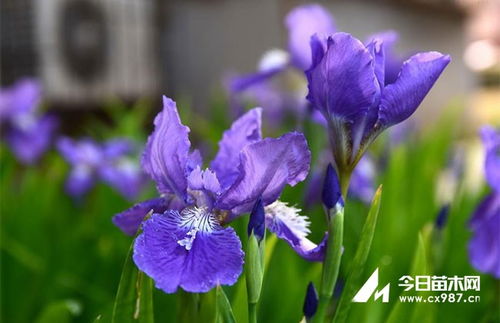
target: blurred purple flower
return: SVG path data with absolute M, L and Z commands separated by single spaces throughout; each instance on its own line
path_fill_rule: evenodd
M 163 110 L 155 119 L 155 130 L 149 138 L 142 158 L 142 167 L 156 183 L 161 198 L 141 203 L 128 210 L 116 215 L 112 221 L 127 234 L 135 234 L 141 221 L 149 211 L 153 211 L 152 216 L 142 223 L 142 231 L 136 239 L 134 249 L 134 261 L 139 268 L 155 280 L 157 287 L 168 293 L 173 293 L 180 287 L 189 292 L 206 292 L 218 284 L 230 285 L 235 283 L 242 271 L 243 255 L 240 241 L 233 229 L 224 225 L 244 213 L 250 212 L 256 201 L 261 198 L 265 211 L 265 220 L 267 228 L 286 241 L 303 257 L 310 260 L 321 260 L 324 250 L 324 242 L 319 247 L 306 238 L 309 231 L 305 217 L 298 215 L 298 211 L 277 200 L 286 184 L 293 186 L 305 178 L 309 170 L 310 154 L 304 135 L 297 133 L 288 133 L 279 138 L 261 138 L 261 108 L 253 109 L 234 122 L 230 129 L 225 132 L 219 144 L 219 150 L 209 169 L 201 170 L 201 156 L 196 150 L 190 154 L 189 128 L 181 124 L 175 102 L 164 97 Z
M 339 172 L 350 174 L 368 146 L 382 131 L 405 120 L 412 115 L 449 62 L 451 57 L 435 52 L 420 53 L 413 56 L 403 64 L 397 79 L 394 83 L 385 86 L 385 61 L 383 41 L 377 38 L 365 46 L 363 43 L 346 33 L 337 33 L 327 38 L 316 35 L 311 38 L 311 47 L 313 55 L 313 63 L 307 73 L 309 92 L 307 97 L 315 109 L 319 110 L 327 121 L 331 149 Z
M 365 154 L 355 168 L 352 175 L 348 193 L 348 197 L 357 199 L 367 204 L 371 203 L 375 190 L 375 175 L 376 177 L 375 163 L 371 155 Z M 324 178 L 324 170 L 331 161 L 331 154 L 325 150 L 321 155 L 307 184 L 304 202 L 307 209 L 320 202 L 322 182 Z
M 479 205 L 470 219 L 469 224 L 472 234 L 468 247 L 470 263 L 479 271 L 491 274 L 497 278 L 500 278 L 500 132 L 490 127 L 484 127 L 481 131 L 482 140 L 486 150 L 485 169 L 486 178 L 493 190 Z
M 292 66 L 303 71 L 307 70 L 311 65 L 311 51 L 309 46 L 311 37 L 315 34 L 323 35 L 327 36 L 336 32 L 334 20 L 330 13 L 320 5 L 316 4 L 306 4 L 292 9 L 285 18 L 285 24 L 288 30 L 288 50 L 290 54 L 290 59 Z
M 26 164 L 34 164 L 49 147 L 58 124 L 58 120 L 53 116 L 48 115 L 38 116 L 38 109 L 41 98 L 41 91 L 39 83 L 33 79 L 22 79 L 10 87 L 1 90 L 0 95 L 0 123 L 5 130 L 5 135 L 6 141 L 16 157 L 22 162 Z
M 305 97 L 307 92 L 306 83 L 302 73 L 311 65 L 311 50 L 309 45 L 311 36 L 317 33 L 326 35 L 334 33 L 336 30 L 333 18 L 328 11 L 318 4 L 307 4 L 292 9 L 285 18 L 285 25 L 288 31 L 288 52 L 276 49 L 265 53 L 260 62 L 257 73 L 230 77 L 226 81 L 226 87 L 230 97 L 231 106 L 234 111 L 244 111 L 244 105 L 249 102 L 263 107 L 266 114 L 274 124 L 279 124 L 289 110 L 298 120 L 302 120 L 308 113 L 308 103 Z M 288 73 L 288 82 L 279 82 L 275 76 L 283 75 L 283 71 Z M 301 75 L 294 78 L 289 76 L 299 73 Z
M 125 139 L 113 139 L 103 144 L 99 144 L 91 139 L 82 139 L 77 141 L 65 137 L 58 139 L 57 147 L 64 159 L 70 164 L 72 168 L 66 182 L 66 190 L 70 196 L 80 197 L 89 191 L 99 179 L 103 181 L 117 190 L 128 199 L 134 199 L 140 192 L 144 183 L 144 176 L 137 163 L 134 162 L 131 155 L 134 150 L 133 143 Z

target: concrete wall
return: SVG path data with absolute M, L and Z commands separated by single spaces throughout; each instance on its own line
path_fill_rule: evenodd
M 272 48 L 285 48 L 287 35 L 283 23 L 283 19 L 289 9 L 299 3 L 295 1 L 263 0 L 243 1 L 177 1 L 171 1 L 165 12 L 167 21 L 162 38 L 162 44 L 166 60 L 164 69 L 168 79 L 167 87 L 163 92 L 180 96 L 192 96 L 196 107 L 200 109 L 205 107 L 211 94 L 219 86 L 222 75 L 230 69 L 242 72 L 248 72 L 254 70 L 258 60 L 263 52 Z M 376 1 L 338 1 L 321 2 L 329 8 L 335 17 L 339 30 L 349 32 L 362 39 L 371 33 L 386 29 L 394 29 L 400 33 L 399 51 L 403 54 L 417 51 L 435 50 L 451 54 L 453 61 L 425 101 L 418 114 L 432 115 L 452 99 L 461 101 L 473 88 L 473 77 L 467 70 L 462 59 L 464 47 L 463 20 L 459 15 L 394 5 L 386 2 Z

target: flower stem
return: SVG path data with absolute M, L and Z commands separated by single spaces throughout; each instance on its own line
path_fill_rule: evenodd
M 330 219 L 328 231 L 329 234 L 325 260 L 323 264 L 321 283 L 318 308 L 313 320 L 313 323 L 324 322 L 330 302 L 338 276 L 341 261 L 342 249 L 344 213 L 343 208 L 334 208 L 329 210 L 329 215 Z
M 248 323 L 257 323 L 257 304 L 255 303 L 248 303 Z

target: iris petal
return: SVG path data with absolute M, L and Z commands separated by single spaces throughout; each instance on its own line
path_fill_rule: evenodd
M 137 231 L 145 216 L 151 211 L 154 213 L 162 213 L 169 209 L 177 209 L 174 206 L 175 202 L 171 203 L 165 198 L 155 198 L 137 204 L 127 210 L 117 214 L 113 218 L 113 223 L 118 227 L 126 234 L 131 236 L 135 235 Z
M 500 278 L 500 225 L 500 193 L 492 193 L 481 203 L 473 217 L 470 224 L 473 234 L 468 245 L 469 257 L 472 265 L 478 270 L 485 273 L 493 274 L 496 278 Z
M 500 192 L 500 132 L 491 127 L 483 127 L 481 130 L 481 137 L 486 150 L 485 167 L 486 179 L 492 188 L 493 187 L 496 191 Z
M 311 65 L 311 53 L 309 45 L 311 36 L 316 33 L 323 35 L 328 35 L 334 33 L 336 29 L 333 18 L 322 6 L 315 4 L 306 5 L 300 6 L 290 11 L 285 20 L 285 24 L 288 30 L 289 35 L 288 42 L 288 49 L 291 55 L 292 63 L 293 65 L 302 70 L 308 69 Z
M 307 72 L 309 90 L 308 98 L 314 106 L 322 112 L 327 120 L 334 118 L 342 120 L 347 123 L 353 123 L 360 119 L 364 118 L 370 107 L 372 107 L 379 97 L 380 88 L 375 74 L 373 58 L 365 46 L 358 40 L 346 33 L 337 33 L 328 38 L 326 51 L 323 56 L 317 54 L 315 60 L 320 59 L 318 63 Z M 313 50 L 317 46 L 313 46 L 317 42 L 312 42 Z
M 157 115 L 154 122 L 155 128 L 154 132 L 149 137 L 142 159 L 142 166 L 146 173 L 150 175 L 155 182 L 160 193 L 174 193 L 184 200 L 186 192 L 187 184 L 185 171 L 188 164 L 188 158 L 190 143 L 188 136 L 189 128 L 183 125 L 178 114 L 175 102 L 164 96 L 163 99 L 163 111 Z
M 288 206 L 279 200 L 265 207 L 266 217 L 266 227 L 272 232 L 285 241 L 303 258 L 310 261 L 323 261 L 326 248 L 326 234 L 320 245 L 316 245 L 307 238 L 307 236 L 310 232 L 308 218 L 299 214 L 300 210 L 296 208 Z
M 405 61 L 395 82 L 385 87 L 381 99 L 378 120 L 383 127 L 388 127 L 403 121 L 412 115 L 450 61 L 450 57 L 437 52 L 418 53 Z
M 213 216 L 198 208 L 191 208 L 180 213 L 176 211 L 168 211 L 163 214 L 155 214 L 143 223 L 143 233 L 136 239 L 133 258 L 137 266 L 154 280 L 157 287 L 168 293 L 174 293 L 180 287 L 189 292 L 206 292 L 217 285 L 231 285 L 235 283 L 242 272 L 243 258 L 243 253 L 241 249 L 241 242 L 232 228 L 223 228 L 216 223 Z
M 270 204 L 278 198 L 286 184 L 293 186 L 304 179 L 309 171 L 310 159 L 310 152 L 305 138 L 302 134 L 294 132 L 286 134 L 279 138 L 267 138 L 246 146 L 242 151 L 240 157 L 239 175 L 235 182 L 221 196 L 217 202 L 217 208 L 225 210 L 230 210 L 236 215 L 250 211 L 256 200 L 261 196 L 264 205 Z
M 256 108 L 247 112 L 233 123 L 230 129 L 226 130 L 223 135 L 223 137 L 219 143 L 219 150 L 211 165 L 211 169 L 215 171 L 222 187 L 228 187 L 238 176 L 239 172 L 238 167 L 240 162 L 239 157 L 240 151 L 246 146 L 257 141 L 261 140 L 261 120 L 262 108 Z

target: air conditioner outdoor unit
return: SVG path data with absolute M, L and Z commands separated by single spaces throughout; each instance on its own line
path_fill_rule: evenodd
M 97 103 L 111 96 L 115 96 L 127 99 L 155 95 L 160 87 L 161 73 L 159 66 L 159 48 L 157 44 L 154 17 L 154 0 L 45 0 L 35 1 L 37 45 L 40 60 L 39 64 L 40 74 L 48 100 L 67 104 L 76 103 L 80 104 Z

